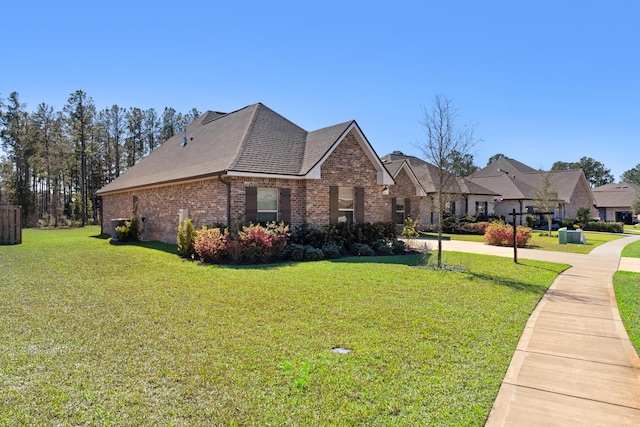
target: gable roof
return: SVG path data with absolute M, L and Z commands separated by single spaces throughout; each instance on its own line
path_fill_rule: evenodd
M 185 133 L 175 135 L 115 180 L 99 190 L 98 194 L 112 193 L 140 187 L 170 183 L 218 175 L 259 176 L 281 178 L 320 179 L 320 165 L 350 131 L 378 171 L 378 184 L 392 184 L 393 180 L 378 158 L 375 152 L 355 121 L 350 121 L 308 132 L 262 104 L 256 103 L 230 113 L 207 111 L 187 126 Z M 182 144 L 186 136 L 186 145 Z
M 597 207 L 625 207 L 629 208 L 634 200 L 638 197 L 640 197 L 640 186 L 632 183 L 611 183 L 591 189 L 596 202 Z
M 537 170 L 514 159 L 511 159 L 507 157 L 503 157 L 496 160 L 469 176 L 470 179 L 483 177 L 494 177 L 502 175 L 517 176 L 528 173 L 538 172 Z
M 437 192 L 436 182 L 438 182 L 438 168 L 430 163 L 413 156 L 394 154 L 388 154 L 381 159 L 395 178 L 401 169 L 405 169 L 413 175 L 412 179 L 418 182 L 424 193 L 433 193 Z M 447 178 L 451 184 L 451 193 L 464 194 L 487 195 L 497 195 L 497 193 L 486 188 L 465 178 L 453 176 L 451 173 Z
M 500 193 L 505 200 L 534 200 L 536 191 L 541 185 L 545 175 L 549 176 L 551 187 L 558 195 L 558 200 L 569 203 L 581 180 L 585 181 L 583 185 L 589 186 L 581 169 L 564 170 L 544 172 L 536 170 L 516 160 L 504 157 L 493 162 L 468 177 L 473 182 Z

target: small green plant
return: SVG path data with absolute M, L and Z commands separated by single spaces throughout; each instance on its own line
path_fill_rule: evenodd
M 197 230 L 193 224 L 190 218 L 187 218 L 181 222 L 178 227 L 178 234 L 177 238 L 178 242 L 178 251 L 181 256 L 189 258 L 196 253 L 195 252 L 194 245 L 197 234 Z
M 528 227 L 532 229 L 535 221 L 535 217 L 532 215 L 526 215 L 525 220 L 527 228 Z
M 119 241 L 125 242 L 129 240 L 133 240 L 135 241 L 139 240 L 139 234 L 140 234 L 137 217 L 132 215 L 131 218 L 122 225 L 115 228 L 116 234 Z
M 580 226 L 580 228 L 585 229 L 587 225 L 591 220 L 591 213 L 589 208 L 587 207 L 580 207 L 576 209 L 576 221 Z

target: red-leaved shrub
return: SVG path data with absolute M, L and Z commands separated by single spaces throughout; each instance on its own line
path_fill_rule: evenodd
M 227 262 L 252 264 L 275 261 L 281 258 L 289 233 L 289 227 L 281 223 L 271 222 L 267 226 L 255 225 L 244 226 L 236 236 L 231 236 L 226 229 L 223 233 L 219 228 L 208 229 L 204 227 L 199 232 L 195 240 L 194 248 L 200 259 L 205 262 L 216 263 Z
M 223 233 L 219 228 L 208 228 L 204 225 L 201 230 L 197 233 L 194 244 L 194 249 L 201 261 L 212 263 L 218 263 L 226 261 L 229 257 L 229 250 L 228 246 L 230 241 L 229 233 L 226 229 Z
M 513 226 L 505 223 L 502 221 L 495 221 L 486 227 L 484 238 L 485 242 L 490 245 L 501 246 L 513 246 Z M 522 247 L 526 245 L 531 236 L 531 228 L 521 226 L 517 226 L 516 231 L 516 243 L 518 247 Z

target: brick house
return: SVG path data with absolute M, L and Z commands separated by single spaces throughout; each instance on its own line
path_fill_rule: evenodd
M 405 218 L 410 217 L 422 225 L 438 223 L 437 189 L 438 177 L 438 171 L 436 167 L 429 163 L 416 157 L 399 154 L 389 154 L 381 158 L 382 162 L 390 172 L 396 183 L 389 191 L 391 197 L 392 211 L 397 224 L 402 224 Z M 476 184 L 465 178 L 448 174 L 446 178 L 447 194 L 447 211 L 457 217 L 469 214 L 479 216 L 490 214 L 488 207 L 500 194 Z
M 627 224 L 631 224 L 638 223 L 638 215 L 633 215 L 631 206 L 634 200 L 640 196 L 640 185 L 621 182 L 623 183 L 612 183 L 593 188 L 592 192 L 596 201 L 598 216 L 601 221 L 610 221 L 623 222 Z
M 230 113 L 208 111 L 189 124 L 184 134 L 176 135 L 113 181 L 97 192 L 102 200 L 102 232 L 113 234 L 112 219 L 131 217 L 135 205 L 141 224 L 141 238 L 175 243 L 180 220 L 189 216 L 196 226 L 278 220 L 295 226 L 304 223 L 319 225 L 346 221 L 371 222 L 391 220 L 390 200 L 386 193 L 394 181 L 355 121 L 350 121 L 308 132 L 262 104 L 257 103 Z
M 518 212 L 527 212 L 533 214 L 539 210 L 536 205 L 536 192 L 541 186 L 545 175 L 548 176 L 552 191 L 557 193 L 556 207 L 554 209 L 554 219 L 575 218 L 577 208 L 582 207 L 590 208 L 592 216 L 597 216 L 594 197 L 582 169 L 543 172 L 532 168 L 514 159 L 504 157 L 495 161 L 468 177 L 471 182 L 491 190 L 500 195 L 498 199 L 489 204 L 489 211 L 494 214 L 503 216 L 510 220 L 509 214 L 514 209 Z M 518 221 L 522 224 L 525 220 L 524 216 L 519 216 Z

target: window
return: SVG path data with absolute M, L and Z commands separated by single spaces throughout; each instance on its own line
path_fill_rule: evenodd
M 487 215 L 487 212 L 488 202 L 476 201 L 475 204 L 475 211 L 476 215 Z
M 269 188 L 257 188 L 257 222 L 264 222 L 277 221 L 278 217 L 278 190 Z
M 339 187 L 338 194 L 338 223 L 345 222 L 354 222 L 354 208 L 355 204 L 354 195 L 354 189 L 349 187 Z
M 397 198 L 395 202 L 395 216 L 396 224 L 404 224 L 405 220 L 405 203 L 404 199 L 400 198 Z

